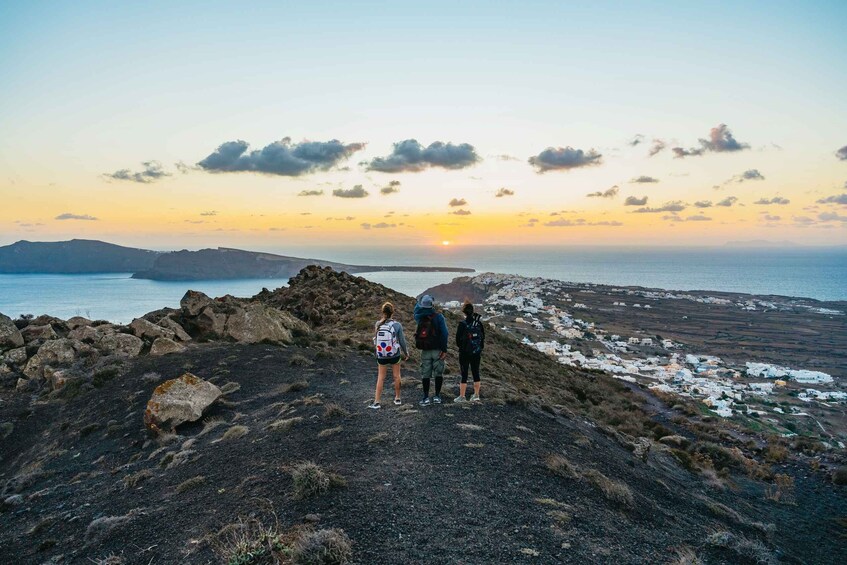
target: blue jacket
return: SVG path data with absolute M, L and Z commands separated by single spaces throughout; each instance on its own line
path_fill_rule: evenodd
M 448 329 L 446 321 L 444 317 L 441 313 L 436 313 L 433 308 L 424 308 L 417 304 L 416 303 L 414 311 L 414 318 L 417 324 L 425 317 L 434 314 L 436 314 L 432 321 L 437 325 L 438 336 L 440 340 L 440 350 L 447 353 L 448 341 Z

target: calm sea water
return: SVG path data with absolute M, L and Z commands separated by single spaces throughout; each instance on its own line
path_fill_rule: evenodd
M 428 265 L 469 267 L 481 272 L 490 271 L 573 281 L 623 285 L 636 285 L 677 290 L 715 290 L 808 297 L 824 300 L 847 300 L 847 248 L 737 249 L 728 249 L 489 247 L 424 247 L 383 249 L 333 247 L 301 249 L 265 249 L 282 254 L 318 258 L 356 264 Z M 199 290 L 211 296 L 252 296 L 264 287 L 275 288 L 287 284 L 286 279 L 263 279 L 228 281 L 163 282 L 131 279 L 129 273 L 85 275 L 0 275 L 0 312 L 13 317 L 26 313 L 47 313 L 64 318 L 76 315 L 125 323 L 147 312 L 167 306 L 176 307 L 187 289 Z M 378 272 L 362 276 L 410 295 L 416 295 L 428 287 L 452 280 L 456 273 L 426 273 Z

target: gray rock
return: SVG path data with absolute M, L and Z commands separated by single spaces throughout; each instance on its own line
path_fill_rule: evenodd
M 179 303 L 185 313 L 190 316 L 198 316 L 203 309 L 210 305 L 214 301 L 202 292 L 188 290 Z
M 130 334 L 114 333 L 115 334 L 104 335 L 99 341 L 98 346 L 103 353 L 114 355 L 121 357 L 134 357 L 139 355 L 145 343 L 139 338 Z
M 150 355 L 155 356 L 159 356 L 183 351 L 185 347 L 174 341 L 166 337 L 158 337 L 153 343 L 150 350 Z
M 3 358 L 6 362 L 11 363 L 15 365 L 22 365 L 26 363 L 27 359 L 26 347 L 19 347 L 19 348 L 8 350 Z
M 191 337 L 177 321 L 169 317 L 163 317 L 158 323 L 159 326 L 171 330 L 174 334 L 174 339 L 181 341 L 190 341 Z
M 201 333 L 208 337 L 216 338 L 223 337 L 227 319 L 227 315 L 222 312 L 216 312 L 212 306 L 207 306 L 198 315 L 195 322 Z
M 186 373 L 179 378 L 166 381 L 157 387 L 147 405 L 144 416 L 144 424 L 150 431 L 159 432 L 165 430 L 170 430 L 183 423 L 197 421 L 202 417 L 204 411 L 222 395 L 221 391 L 217 386 L 190 373 Z
M 21 333 L 15 325 L 13 321 L 7 316 L 0 314 L 0 353 L 9 349 L 18 348 L 24 346 L 24 339 Z
M 26 343 L 29 343 L 38 340 L 53 340 L 58 338 L 58 336 L 51 325 L 48 324 L 44 325 L 35 325 L 31 324 L 22 329 L 21 333 Z
M 318 514 L 310 513 L 311 514 L 306 514 L 304 517 L 304 522 L 311 523 L 317 523 L 320 521 L 320 517 Z
M 633 454 L 638 458 L 645 462 L 647 461 L 652 444 L 652 442 L 649 438 L 643 437 L 639 437 L 634 441 L 633 446 L 634 444 Z
M 79 316 L 75 316 L 67 320 L 66 324 L 70 330 L 73 330 L 85 326 L 91 326 L 92 321 L 86 318 Z
M 130 323 L 129 327 L 133 334 L 138 337 L 143 339 L 154 340 L 162 337 L 170 339 L 174 339 L 174 332 L 159 325 L 154 324 L 142 318 L 136 318 Z
M 70 339 L 62 338 L 64 339 L 56 339 L 45 342 L 29 360 L 26 364 L 23 370 L 24 374 L 31 379 L 39 378 L 44 376 L 44 371 L 46 366 L 66 365 L 71 363 L 76 359 L 75 341 Z
M 52 390 L 60 390 L 67 382 L 69 377 L 66 371 L 47 366 L 44 370 L 44 376 L 50 385 Z
M 292 339 L 292 328 L 306 329 L 305 323 L 282 311 L 257 303 L 250 303 L 238 309 L 228 317 L 225 329 L 225 336 L 239 342 L 248 343 L 270 342 L 281 343 L 290 343 Z

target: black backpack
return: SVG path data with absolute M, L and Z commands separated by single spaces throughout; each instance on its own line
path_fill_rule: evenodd
M 466 334 L 464 344 L 464 348 L 467 353 L 474 355 L 479 353 L 482 351 L 483 343 L 483 329 L 479 317 L 477 316 L 468 324 L 466 321 Z
M 415 345 L 417 349 L 424 350 L 432 350 L 441 348 L 439 339 L 437 325 L 434 321 L 436 314 L 430 314 L 420 320 L 417 326 L 415 334 Z

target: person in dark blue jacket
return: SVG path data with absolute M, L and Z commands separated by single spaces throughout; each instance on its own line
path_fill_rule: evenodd
M 422 379 L 424 398 L 418 403 L 422 406 L 427 406 L 433 403 L 442 404 L 441 392 L 448 342 L 448 329 L 444 315 L 434 309 L 434 298 L 429 295 L 423 295 L 415 306 L 414 317 L 417 324 L 415 335 L 415 346 L 421 350 L 421 359 L 420 372 Z M 431 377 L 435 379 L 435 394 L 431 401 L 429 397 L 430 381 Z

